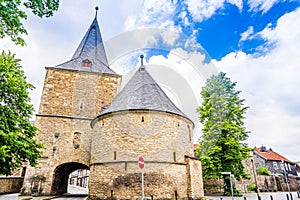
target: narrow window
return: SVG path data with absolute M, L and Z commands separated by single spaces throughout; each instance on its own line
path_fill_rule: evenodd
M 141 121 L 142 122 L 144 122 L 144 116 L 142 116 Z
M 117 153 L 118 152 L 114 151 L 114 160 L 118 159 L 117 158 Z
M 114 191 L 112 189 L 111 192 L 111 198 L 113 198 Z
M 175 199 L 177 200 L 178 198 L 177 199 L 178 195 L 176 190 L 175 193 Z
M 58 138 L 60 134 L 58 133 L 60 132 L 55 132 L 54 136 L 56 137 L 54 138 Z
M 187 125 L 189 136 L 190 143 L 192 140 L 192 136 L 191 129 L 189 125 Z
M 125 171 L 127 171 L 128 165 L 127 167 L 127 162 L 125 162 Z
M 24 177 L 26 172 L 26 167 L 23 167 L 21 175 L 21 177 Z
M 176 161 L 176 152 L 173 152 L 173 157 L 175 163 Z

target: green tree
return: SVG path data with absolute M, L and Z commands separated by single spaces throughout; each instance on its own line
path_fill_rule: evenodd
M 37 159 L 41 157 L 42 153 L 43 145 L 35 140 L 35 137 L 37 133 L 37 128 L 30 123 L 28 119 L 30 118 L 34 110 L 33 106 L 29 103 L 30 101 L 28 90 L 32 90 L 34 88 L 31 84 L 26 82 L 26 78 L 19 64 L 20 60 L 15 58 L 10 52 L 8 53 L 2 52 L 0 56 L 0 174 L 10 175 L 13 170 L 22 166 L 22 162 L 29 162 L 31 166 L 35 166 L 37 163 Z
M 204 180 L 222 178 L 221 172 L 231 172 L 237 180 L 244 178 L 249 178 L 249 175 L 245 173 L 242 161 L 248 157 L 250 149 L 244 141 L 248 138 L 248 133 L 245 129 L 243 120 L 245 119 L 244 115 L 248 107 L 244 106 L 244 100 L 239 97 L 240 91 L 235 91 L 236 84 L 226 77 L 226 73 L 220 72 L 218 75 L 214 76 L 207 80 L 206 85 L 202 89 L 201 93 L 203 100 L 202 105 L 198 107 L 197 111 L 200 115 L 200 121 L 204 126 L 203 131 L 203 135 L 200 139 L 199 146 L 197 152 L 201 159 L 204 173 Z M 223 176 L 225 184 L 225 193 L 230 194 L 230 176 Z
M 23 8 L 21 5 L 21 0 L 0 0 L 0 38 L 4 38 L 6 36 L 10 37 L 13 42 L 20 45 L 24 46 L 26 41 L 22 38 L 22 34 L 27 34 L 27 32 L 23 25 L 22 20 L 27 20 L 27 15 L 23 9 L 24 7 L 31 10 L 34 14 L 40 17 L 48 17 L 52 16 L 54 11 L 58 10 L 59 0 L 32 0 L 22 1 L 24 6 Z

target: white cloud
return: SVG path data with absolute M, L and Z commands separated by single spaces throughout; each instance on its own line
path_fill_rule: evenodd
M 238 7 L 241 12 L 243 8 L 243 1 L 241 0 L 227 0 L 227 2 L 234 5 Z
M 154 0 L 150 1 L 143 1 L 143 3 L 140 8 L 139 12 L 134 13 L 127 17 L 125 24 L 125 30 L 130 30 L 139 28 L 152 27 L 160 28 L 165 29 L 177 30 L 177 27 L 175 27 L 173 21 L 171 21 L 174 17 L 176 6 L 176 2 L 173 2 L 169 0 Z
M 247 4 L 248 4 L 250 8 L 248 9 L 251 11 L 257 12 L 262 11 L 262 13 L 266 13 L 268 11 L 276 4 L 280 2 L 282 2 L 283 1 L 282 0 L 248 0 Z M 284 1 L 288 1 L 291 2 L 295 0 L 283 0 Z
M 248 0 L 248 4 L 250 8 L 250 11 L 259 12 L 257 11 L 262 11 L 264 13 L 268 11 L 272 6 L 278 2 L 280 1 L 277 0 Z
M 189 11 L 195 21 L 200 22 L 211 17 L 218 9 L 223 7 L 225 0 L 217 0 L 213 1 L 205 0 L 188 0 L 186 2 Z
M 251 145 L 259 146 L 262 144 L 266 145 L 283 154 L 288 156 L 289 159 L 296 160 L 300 160 L 299 154 L 300 146 L 299 141 L 294 140 L 299 133 L 300 123 L 300 95 L 299 91 L 300 79 L 298 75 L 300 59 L 299 55 L 300 41 L 300 8 L 296 11 L 286 14 L 279 19 L 276 27 L 272 28 L 268 25 L 263 31 L 259 33 L 262 37 L 270 42 L 275 42 L 277 46 L 268 54 L 261 57 L 254 57 L 243 52 L 230 53 L 215 64 L 233 80 L 237 82 L 237 89 L 242 91 L 241 96 L 246 99 L 246 103 L 250 108 L 247 114 L 246 125 L 251 132 L 249 141 Z
M 239 35 L 241 35 L 241 37 L 240 41 L 244 41 L 250 39 L 251 39 L 252 34 L 253 36 L 254 30 L 253 26 L 249 26 L 247 30 Z
M 186 3 L 188 7 L 188 11 L 189 11 L 194 21 L 199 22 L 201 22 L 209 18 L 214 14 L 215 14 L 218 9 L 222 9 L 223 8 L 225 3 L 228 3 L 237 6 L 239 9 L 241 11 L 243 7 L 243 3 L 242 0 L 213 0 L 215 1 L 207 0 L 188 0 L 184 2 Z

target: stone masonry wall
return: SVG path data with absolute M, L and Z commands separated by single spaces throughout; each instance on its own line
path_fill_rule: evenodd
M 91 163 L 121 161 L 137 161 L 138 156 L 142 155 L 146 158 L 144 159 L 153 161 L 184 162 L 184 155 L 193 156 L 193 146 L 188 126 L 192 128 L 192 123 L 184 118 L 179 116 L 163 112 L 147 111 L 124 111 L 126 112 L 119 113 L 100 119 L 93 128 L 95 132 L 92 145 Z
M 188 196 L 193 198 L 194 199 L 199 198 L 204 196 L 203 182 L 202 175 L 202 168 L 200 160 L 194 159 L 196 158 L 186 157 L 187 167 L 188 183 Z
M 34 182 L 39 189 L 39 194 L 43 195 L 47 195 L 51 194 L 52 187 L 55 170 L 61 165 L 67 163 L 74 162 L 89 166 L 90 162 L 91 142 L 91 138 L 93 131 L 90 125 L 91 119 L 100 113 L 102 106 L 108 105 L 115 96 L 119 87 L 120 80 L 120 76 L 75 71 L 58 69 L 48 68 L 46 74 L 39 112 L 36 117 L 35 125 L 40 131 L 37 137 L 38 140 L 44 143 L 46 149 L 43 152 L 43 156 L 39 161 L 39 165 L 33 168 L 28 166 L 23 186 L 23 194 L 31 194 Z
M 40 130 L 44 130 L 38 135 L 38 140 L 43 142 L 46 149 L 43 152 L 43 157 L 39 160 L 39 164 L 36 168 L 28 167 L 28 169 L 25 178 L 24 187 L 26 188 L 25 193 L 31 193 L 30 189 L 32 186 L 32 181 L 29 181 L 35 176 L 39 176 L 44 177 L 43 188 L 42 194 L 46 195 L 50 194 L 52 185 L 54 170 L 60 165 L 66 163 L 72 162 L 76 162 L 84 164 L 88 166 L 90 157 L 90 147 L 92 131 L 89 120 L 80 120 L 64 118 L 50 117 L 44 117 L 37 116 L 35 124 Z
M 102 165 L 100 164 L 91 166 L 90 180 L 89 185 L 89 198 L 92 199 L 97 197 L 101 199 L 106 199 L 112 197 L 119 199 L 141 199 L 142 195 L 142 178 L 141 171 L 138 167 L 137 161 L 135 164 L 136 172 L 130 172 L 123 170 L 118 170 L 108 165 Z M 183 199 L 187 199 L 187 180 L 186 165 L 172 164 L 164 164 L 164 170 L 157 171 L 149 169 L 146 163 L 145 168 L 144 178 L 145 196 L 148 199 L 175 199 L 175 194 L 179 198 Z
M 92 144 L 89 193 L 91 198 L 97 196 L 101 198 L 107 198 L 113 195 L 118 199 L 141 199 L 140 172 L 137 162 L 139 156 L 142 155 L 145 160 L 145 193 L 149 198 L 160 199 L 166 198 L 167 199 L 175 198 L 176 195 L 181 198 L 188 198 L 189 194 L 201 195 L 201 181 L 193 179 L 192 186 L 188 188 L 189 184 L 188 181 L 190 177 L 201 176 L 201 169 L 199 163 L 190 163 L 192 168 L 187 168 L 187 163 L 184 155 L 193 156 L 193 150 L 192 137 L 190 129 L 193 125 L 190 121 L 185 118 L 172 114 L 162 112 L 150 111 L 123 111 L 125 112 L 115 113 L 98 119 L 93 128 L 95 131 Z M 195 191 L 198 188 L 200 192 Z M 187 191 L 189 189 L 194 191 Z
M 42 96 L 39 110 L 39 114 L 41 114 L 71 116 L 93 118 L 99 114 L 102 106 L 108 106 L 118 92 L 121 76 L 101 74 L 86 72 L 82 72 L 67 70 L 48 68 L 46 74 Z
M 16 193 L 20 192 L 20 190 L 22 186 L 24 178 L 22 177 L 0 177 L 0 194 L 11 193 Z

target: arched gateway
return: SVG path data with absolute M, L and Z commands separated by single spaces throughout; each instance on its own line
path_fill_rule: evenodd
M 186 199 L 203 197 L 203 187 L 200 161 L 193 156 L 193 148 L 191 130 L 194 126 L 193 122 L 180 110 L 171 101 L 147 71 L 143 63 L 125 87 L 119 92 L 121 77 L 109 68 L 96 16 L 70 61 L 53 67 L 46 67 L 46 76 L 39 111 L 36 117 L 35 125 L 39 128 L 38 140 L 42 141 L 46 147 L 37 167 L 29 167 L 26 173 L 22 192 L 23 194 L 50 195 L 62 194 L 66 192 L 68 175 L 76 169 L 90 169 L 89 197 L 104 199 L 113 197 L 117 199 L 141 199 L 141 174 L 137 162 L 138 156 L 143 155 L 145 159 L 145 197 L 153 199 L 172 199 L 177 198 Z
M 74 162 L 70 162 L 72 163 L 65 163 L 63 164 L 58 166 L 54 171 L 54 176 L 52 184 L 52 189 L 51 194 L 55 195 L 59 195 L 67 193 L 68 187 L 68 180 L 70 173 L 76 170 L 81 169 L 85 169 L 89 170 L 89 167 L 86 165 L 80 163 Z

